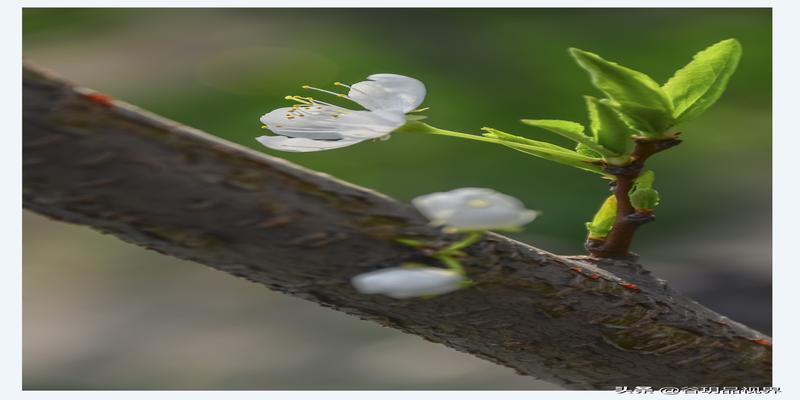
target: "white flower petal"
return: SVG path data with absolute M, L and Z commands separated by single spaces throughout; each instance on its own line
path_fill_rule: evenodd
M 260 136 L 255 139 L 268 148 L 276 150 L 291 152 L 309 152 L 329 150 L 349 146 L 361 142 L 362 140 L 343 139 L 339 140 L 317 140 L 305 138 L 291 138 L 283 136 Z
M 367 77 L 367 79 L 377 82 L 389 92 L 395 94 L 401 98 L 404 104 L 403 112 L 407 113 L 414 110 L 421 105 L 425 98 L 426 94 L 426 86 L 419 80 L 401 75 L 384 73 L 382 74 L 374 74 Z
M 348 95 L 349 98 L 369 110 L 393 110 L 405 112 L 404 103 L 400 97 L 391 93 L 378 83 L 370 81 L 363 81 L 351 85 Z
M 342 115 L 339 119 L 336 129 L 344 138 L 353 139 L 365 139 L 378 138 L 386 135 L 405 124 L 406 122 L 404 114 L 400 111 L 386 110 L 377 110 L 375 111 L 351 111 Z
M 267 128 L 278 135 L 314 139 L 327 139 L 331 140 L 344 138 L 337 130 L 337 118 L 333 117 L 335 111 L 325 108 L 316 111 L 324 111 L 321 113 L 303 113 L 302 118 L 294 109 L 287 107 L 274 110 L 262 116 L 260 120 Z
M 374 74 L 367 77 L 368 81 L 359 82 L 351 86 L 348 97 L 370 110 L 386 109 L 391 110 L 397 110 L 407 113 L 417 108 L 424 100 L 426 93 L 426 89 L 423 83 L 417 79 L 395 74 Z
M 515 228 L 526 224 L 534 219 L 538 213 L 533 215 L 530 219 L 531 214 L 526 210 L 511 209 L 502 207 L 489 207 L 481 210 L 467 209 L 461 209 L 453 214 L 446 222 L 445 225 L 459 229 L 478 230 L 486 230 L 506 228 Z
M 341 139 L 361 139 L 378 138 L 388 134 L 406 123 L 404 114 L 400 111 L 394 110 L 356 111 L 344 109 L 336 109 L 325 106 L 315 106 L 309 109 L 304 109 L 281 108 L 270 112 L 261 117 L 261 122 L 270 130 L 278 135 L 297 138 L 332 140 Z
M 423 296 L 438 295 L 458 290 L 464 280 L 463 276 L 451 270 L 436 268 L 416 268 L 394 267 L 357 275 L 350 280 L 358 292 L 366 294 L 380 294 L 399 299 Z
M 490 189 L 478 188 L 462 188 L 447 192 L 442 192 L 421 196 L 412 200 L 412 204 L 425 216 L 436 224 L 467 230 L 483 230 L 519 227 L 532 221 L 538 216 L 538 212 L 525 209 L 524 204 L 515 198 Z
M 508 227 L 516 227 L 524 225 L 533 221 L 542 213 L 534 210 L 526 210 L 519 214 L 517 221 L 513 224 Z
M 448 219 L 455 211 L 451 206 L 453 203 L 446 193 L 439 192 L 429 194 L 417 197 L 412 200 L 412 203 L 415 208 L 427 218 L 432 221 L 443 221 Z

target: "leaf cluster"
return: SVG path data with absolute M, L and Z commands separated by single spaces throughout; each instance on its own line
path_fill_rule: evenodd
M 506 133 L 490 128 L 485 128 L 484 136 L 501 140 L 508 146 L 530 154 L 589 171 L 604 174 L 602 165 L 625 165 L 630 163 L 636 137 L 659 139 L 670 137 L 672 128 L 701 114 L 717 101 L 725 89 L 738 64 L 742 51 L 739 42 L 734 39 L 727 39 L 717 43 L 696 54 L 690 63 L 677 71 L 664 85 L 660 85 L 646 74 L 605 59 L 596 54 L 571 47 L 570 53 L 580 67 L 587 71 L 594 86 L 604 94 L 605 98 L 585 96 L 590 125 L 588 133 L 582 124 L 571 121 L 544 119 L 522 119 L 523 123 L 541 128 L 576 142 L 575 150 Z

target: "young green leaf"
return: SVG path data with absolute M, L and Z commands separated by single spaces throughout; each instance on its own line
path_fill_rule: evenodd
M 580 154 L 589 157 L 600 159 L 603 158 L 601 154 L 593 150 L 587 146 L 581 143 L 578 143 L 575 148 L 575 151 Z
M 601 166 L 590 162 L 579 160 L 566 154 L 554 152 L 548 152 L 543 149 L 532 149 L 529 147 L 516 146 L 513 142 L 505 145 L 515 150 L 545 159 L 587 171 L 603 175 L 606 175 Z M 581 154 L 574 153 L 579 156 Z
M 482 136 L 495 138 L 514 143 L 531 145 L 541 147 L 553 149 L 555 150 L 571 152 L 571 150 L 565 148 L 551 143 L 535 140 L 516 135 L 510 134 L 493 128 L 485 127 L 481 129 L 486 132 Z
M 594 239 L 596 240 L 605 238 L 612 228 L 616 218 L 617 201 L 615 196 L 611 195 L 603 203 L 591 222 L 586 223 L 587 230 L 589 231 L 589 239 Z
M 601 146 L 590 137 L 585 134 L 583 125 L 575 122 L 559 120 L 543 120 L 523 119 L 522 122 L 529 125 L 545 129 L 571 140 L 584 145 L 605 156 L 613 156 L 617 155 L 612 151 Z
M 631 153 L 634 147 L 632 136 L 638 133 L 628 126 L 621 118 L 617 111 L 609 105 L 607 101 L 599 100 L 590 96 L 585 96 L 587 106 L 591 123 L 590 127 L 596 142 L 600 145 L 612 151 L 618 155 L 627 155 Z
M 652 189 L 654 183 L 655 177 L 655 173 L 651 170 L 645 170 L 636 178 L 634 182 L 635 188 L 646 189 Z
M 487 132 L 482 135 L 485 137 L 498 140 L 504 145 L 510 148 L 545 159 L 599 174 L 605 174 L 600 165 L 596 163 L 599 159 L 586 156 L 572 150 L 548 143 L 533 140 L 510 134 L 491 128 L 481 128 Z
M 694 55 L 693 60 L 675 73 L 673 77 L 664 85 L 663 89 L 671 99 L 674 105 L 673 115 L 677 122 L 682 122 L 699 115 L 715 103 L 724 91 L 730 78 L 737 68 L 742 52 L 741 46 L 736 39 L 728 39 L 717 43 Z
M 658 192 L 652 188 L 653 186 L 655 175 L 652 170 L 647 170 L 640 175 L 635 181 L 634 186 L 629 193 L 629 196 L 632 204 L 636 210 L 652 210 L 658 205 L 660 200 Z
M 658 84 L 648 76 L 642 73 L 606 60 L 595 54 L 574 48 L 570 48 L 570 53 L 580 66 L 590 74 L 593 85 L 599 89 L 615 102 L 620 112 L 625 115 L 632 126 L 645 134 L 657 136 L 674 124 L 672 116 L 673 112 L 673 107 L 670 99 Z
M 660 200 L 658 191 L 651 189 L 638 189 L 629 195 L 632 204 L 634 208 L 638 211 L 648 210 L 652 210 L 659 204 Z

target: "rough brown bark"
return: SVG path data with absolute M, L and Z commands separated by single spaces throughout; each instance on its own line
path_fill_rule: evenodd
M 201 263 L 287 293 L 463 351 L 530 375 L 576 389 L 609 389 L 619 385 L 682 386 L 771 386 L 771 340 L 763 334 L 728 319 L 679 294 L 637 264 L 614 260 L 557 256 L 498 235 L 491 235 L 469 248 L 463 262 L 475 287 L 428 299 L 401 300 L 356 294 L 348 282 L 353 275 L 414 260 L 436 264 L 418 251 L 394 242 L 396 237 L 418 238 L 445 246 L 456 238 L 432 228 L 412 208 L 379 194 L 230 143 L 85 89 L 81 89 L 27 66 L 23 70 L 23 201 L 26 208 L 57 219 L 90 226 L 129 242 L 167 254 Z

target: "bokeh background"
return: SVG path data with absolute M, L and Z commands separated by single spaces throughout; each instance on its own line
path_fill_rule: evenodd
M 598 94 L 566 53 L 568 46 L 580 47 L 644 72 L 663 83 L 698 50 L 730 36 L 741 41 L 745 54 L 726 94 L 707 114 L 683 127 L 685 144 L 652 159 L 662 200 L 657 222 L 642 228 L 634 246 L 647 266 L 701 303 L 770 334 L 771 326 L 771 10 L 767 9 L 81 9 L 24 9 L 24 58 L 70 79 L 181 122 L 406 201 L 420 194 L 466 186 L 490 187 L 515 196 L 545 213 L 516 238 L 559 254 L 581 254 L 585 223 L 606 195 L 606 184 L 595 176 L 492 145 L 414 134 L 396 134 L 390 141 L 369 143 L 324 153 L 276 153 L 258 146 L 253 137 L 263 134 L 257 117 L 284 104 L 285 94 L 302 94 L 302 83 L 331 88 L 334 81 L 355 82 L 374 72 L 399 73 L 419 78 L 428 86 L 429 123 L 444 128 L 475 133 L 482 125 L 566 144 L 542 131 L 518 123 L 519 118 L 556 118 L 586 122 L 582 94 Z M 51 221 L 26 211 L 24 215 L 23 316 L 23 383 L 25 389 L 558 389 L 554 386 L 411 336 L 269 291 L 257 285 L 204 267 L 152 253 L 84 228 Z

